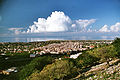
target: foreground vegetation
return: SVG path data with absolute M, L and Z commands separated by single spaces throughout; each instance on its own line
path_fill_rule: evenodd
M 114 46 L 114 43 L 110 45 L 106 45 L 102 47 L 93 49 L 94 50 L 85 51 L 76 59 L 68 59 L 57 61 L 56 61 L 53 63 L 44 67 L 42 71 L 38 72 L 40 71 L 37 71 L 31 74 L 27 79 L 28 80 L 53 80 L 60 79 L 62 80 L 75 79 L 75 75 L 76 76 L 80 75 L 90 70 L 92 66 L 98 65 L 102 63 L 107 62 L 106 65 L 103 66 L 107 68 L 110 66 L 111 66 L 110 63 L 111 60 L 114 60 L 119 58 L 119 57 L 118 53 L 119 54 L 116 50 L 116 46 Z M 91 78 L 92 80 L 92 73 L 91 76 L 86 76 L 86 77 L 84 76 L 80 77 L 82 76 L 77 77 L 77 79 L 89 79 Z M 107 77 L 105 76 L 101 77 L 107 79 Z

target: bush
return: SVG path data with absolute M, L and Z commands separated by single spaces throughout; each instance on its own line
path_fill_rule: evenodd
M 113 59 L 113 58 L 117 58 L 118 53 L 115 51 L 115 47 L 112 45 L 107 45 L 109 46 L 105 46 L 103 47 L 97 48 L 91 51 L 87 51 L 87 53 L 88 53 L 94 57 L 98 58 L 98 60 L 99 58 L 101 62 L 107 62 L 108 66 L 109 64 L 110 58 Z
M 27 80 L 49 80 L 62 79 L 67 76 L 71 74 L 73 75 L 74 72 L 76 72 L 76 67 L 75 69 L 73 63 L 68 61 L 69 60 L 62 60 L 60 61 L 56 61 L 55 63 L 48 65 L 45 67 L 44 68 L 40 73 L 38 73 L 36 72 L 31 75 Z
M 99 60 L 99 59 L 93 56 L 88 53 L 84 52 L 86 53 L 81 54 L 76 60 L 76 66 L 80 68 L 87 68 L 85 67 L 89 66 L 93 65 L 93 63 Z

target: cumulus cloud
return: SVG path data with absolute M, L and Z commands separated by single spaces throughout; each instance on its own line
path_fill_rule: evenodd
M 87 26 L 88 26 L 96 21 L 95 19 L 85 20 L 80 20 L 82 19 L 76 20 L 71 20 L 69 16 L 68 18 L 68 16 L 63 13 L 65 12 L 56 11 L 54 12 L 52 12 L 52 13 L 47 19 L 43 18 L 38 18 L 38 21 L 36 22 L 34 22 L 34 24 L 30 26 L 29 25 L 29 29 L 27 29 L 27 33 L 33 33 L 48 32 L 54 32 L 69 31 L 77 31 L 77 32 L 81 31 L 85 31 Z
M 100 32 L 119 32 L 120 30 L 120 23 L 118 21 L 116 24 L 109 27 L 108 25 L 104 25 L 99 31 Z
M 33 22 L 35 23 L 31 26 L 29 26 L 29 30 L 28 28 L 27 33 L 32 33 L 47 32 L 52 32 L 67 31 L 68 29 L 68 27 L 71 23 L 71 19 L 62 12 L 60 12 L 54 11 L 56 12 L 52 12 L 52 13 L 47 19 L 43 18 L 38 18 L 38 22 Z
M 9 28 L 8 30 L 12 31 L 16 34 L 18 34 L 22 33 L 21 30 L 25 28 Z

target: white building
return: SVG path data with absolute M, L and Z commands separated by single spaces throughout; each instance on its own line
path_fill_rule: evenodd
M 78 53 L 76 54 L 70 55 L 70 58 L 76 59 L 78 56 L 82 54 L 83 53 Z
M 36 57 L 36 54 L 30 54 L 30 57 Z

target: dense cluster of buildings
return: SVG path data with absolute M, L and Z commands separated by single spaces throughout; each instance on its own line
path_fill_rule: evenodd
M 88 49 L 86 48 L 81 47 L 84 45 L 80 42 L 62 42 L 60 43 L 55 43 L 47 45 L 48 46 L 39 47 L 39 51 L 40 50 L 42 51 L 39 53 L 44 53 L 42 52 L 47 53 L 56 54 L 69 52 L 74 51 L 78 51 L 79 50 L 80 51 Z
M 40 42 L 24 43 L 13 43 L 15 44 L 9 43 L 0 43 L 0 54 L 13 53 L 21 53 L 26 52 L 31 53 L 31 52 L 39 50 L 40 51 L 34 53 L 39 54 L 41 55 L 45 53 L 57 54 L 62 53 L 73 51 L 80 51 L 88 49 L 91 49 L 95 47 L 94 45 L 97 44 L 110 44 L 112 43 L 112 39 L 110 42 L 110 40 L 106 41 L 97 41 L 93 40 L 95 41 L 65 41 L 58 43 L 53 43 L 52 41 L 52 44 L 49 40 L 49 42 Z M 48 45 L 43 45 L 43 44 L 47 44 Z

